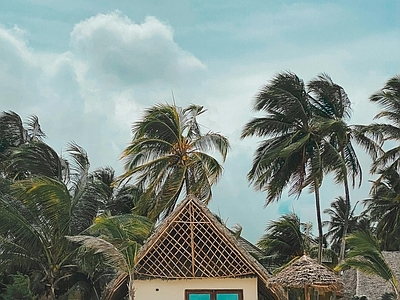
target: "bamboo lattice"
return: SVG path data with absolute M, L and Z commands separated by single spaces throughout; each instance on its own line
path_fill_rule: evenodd
M 188 278 L 221 278 L 251 275 L 255 274 L 243 256 L 224 236 L 218 228 L 214 221 L 207 216 L 195 202 L 190 201 L 174 218 L 167 220 L 170 222 L 164 231 L 160 235 L 154 245 L 147 250 L 137 263 L 135 270 L 136 276 L 152 277 L 169 279 Z

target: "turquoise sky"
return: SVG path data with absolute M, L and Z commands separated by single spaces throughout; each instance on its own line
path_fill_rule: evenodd
M 204 105 L 209 111 L 198 120 L 206 130 L 217 131 L 229 137 L 232 147 L 226 163 L 223 178 L 215 188 L 211 209 L 225 220 L 229 227 L 239 222 L 243 227 L 243 236 L 254 242 L 260 237 L 268 221 L 276 219 L 283 213 L 294 211 L 299 214 L 302 221 L 315 223 L 314 197 L 306 192 L 296 201 L 284 194 L 280 202 L 263 208 L 265 195 L 253 191 L 246 181 L 246 174 L 251 165 L 252 155 L 257 144 L 257 139 L 240 140 L 239 135 L 244 124 L 254 115 L 251 110 L 251 101 L 259 89 L 278 72 L 290 70 L 307 81 L 324 72 L 345 88 L 353 104 L 352 124 L 370 124 L 378 108 L 367 101 L 369 96 L 383 86 L 390 77 L 400 73 L 400 1 L 183 1 L 84 1 L 14 0 L 0 2 L 0 110 L 14 110 L 25 119 L 32 114 L 37 115 L 48 138 L 47 142 L 61 153 L 69 141 L 75 141 L 88 151 L 93 168 L 112 165 L 119 173 L 122 169 L 119 155 L 130 140 L 130 125 L 140 118 L 143 109 L 159 102 L 172 102 L 172 93 L 177 104 L 183 106 L 193 103 Z M 327 177 L 321 193 L 323 209 L 328 207 L 331 201 L 343 194 L 341 186 L 333 186 L 331 178 Z M 361 189 L 352 192 L 353 203 L 368 196 L 368 181 L 374 177 L 368 174 L 369 161 L 365 154 L 359 152 L 364 168 L 364 183 Z

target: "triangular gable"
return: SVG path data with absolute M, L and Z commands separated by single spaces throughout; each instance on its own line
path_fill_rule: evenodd
M 188 278 L 222 278 L 246 276 L 257 276 L 265 283 L 268 278 L 267 273 L 255 259 L 239 246 L 232 234 L 221 224 L 215 218 L 202 202 L 191 196 L 187 196 L 171 215 L 160 224 L 153 235 L 146 243 L 139 252 L 135 272 L 137 277 L 171 279 Z

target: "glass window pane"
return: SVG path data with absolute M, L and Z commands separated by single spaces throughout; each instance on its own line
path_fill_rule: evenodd
M 189 300 L 210 300 L 211 298 L 209 294 L 189 294 Z
M 238 294 L 236 293 L 225 293 L 227 294 L 223 293 L 225 294 L 217 294 L 216 296 L 216 300 L 238 300 L 239 298 Z

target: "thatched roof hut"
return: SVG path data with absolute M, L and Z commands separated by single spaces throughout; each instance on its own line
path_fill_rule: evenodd
M 320 296 L 328 292 L 332 293 L 340 297 L 343 295 L 343 282 L 335 273 L 324 266 L 317 263 L 318 262 L 304 254 L 302 257 L 296 260 L 277 274 L 268 280 L 268 285 L 271 287 L 282 287 L 288 289 L 295 288 L 300 289 L 304 289 L 306 299 L 310 299 L 310 289 L 316 291 Z

